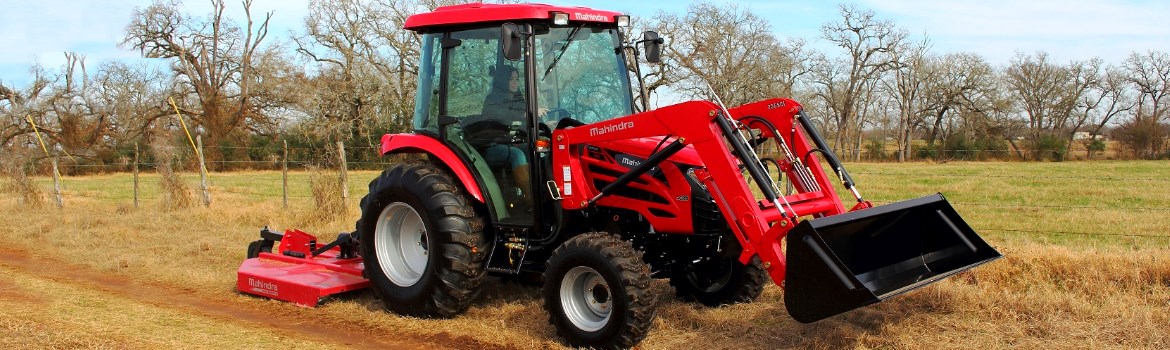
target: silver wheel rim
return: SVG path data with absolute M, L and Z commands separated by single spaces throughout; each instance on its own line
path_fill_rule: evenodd
M 607 324 L 612 313 L 613 301 L 611 290 L 602 276 L 595 270 L 589 267 L 578 266 L 571 269 L 561 281 L 560 294 L 561 305 L 565 315 L 577 328 L 587 332 L 598 331 Z
M 410 287 L 417 283 L 421 278 L 428 262 L 428 246 L 426 229 L 421 217 L 410 205 L 400 202 L 394 202 L 384 208 L 377 221 L 375 234 L 377 238 L 374 243 L 377 258 L 382 272 L 395 284 L 402 287 Z

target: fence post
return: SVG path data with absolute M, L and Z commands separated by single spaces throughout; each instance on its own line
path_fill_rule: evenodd
M 348 201 L 349 195 L 348 187 L 347 168 L 346 154 L 343 142 L 339 141 L 337 143 L 340 160 L 340 181 L 342 189 L 342 193 L 343 203 Z
M 282 192 L 283 206 L 286 210 L 288 207 L 288 153 L 287 140 L 283 140 L 282 171 Z
M 201 141 L 201 135 L 196 135 L 197 151 L 200 167 L 201 180 L 200 187 L 202 194 L 203 203 L 205 207 L 210 207 L 211 199 L 208 187 L 207 174 L 207 170 L 205 164 L 205 159 L 203 153 L 203 149 Z
M 63 208 L 63 202 L 61 186 L 60 181 L 60 174 L 58 168 L 58 157 L 54 155 L 51 160 L 52 162 L 52 167 L 54 188 L 53 192 L 56 204 L 59 209 Z
M 139 208 L 139 146 L 137 142 L 134 143 L 133 180 L 133 200 L 134 208 Z

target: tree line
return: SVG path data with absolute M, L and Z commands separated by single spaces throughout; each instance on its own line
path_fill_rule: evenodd
M 777 37 L 766 20 L 741 5 L 694 2 L 683 12 L 636 18 L 627 35 L 634 37 L 643 30 L 656 30 L 666 38 L 662 64 L 639 63 L 651 100 L 712 99 L 714 93 L 730 106 L 770 97 L 787 96 L 800 100 L 820 123 L 836 152 L 851 160 L 874 154 L 900 161 L 929 157 L 1064 160 L 1078 141 L 1089 157 L 1104 147 L 1099 136 L 1107 136 L 1123 145 L 1129 157 L 1168 158 L 1165 141 L 1170 134 L 1170 55 L 1163 51 L 1132 52 L 1123 62 L 1107 63 L 1098 58 L 1059 63 L 1044 52 L 1020 52 L 1005 65 L 996 66 L 975 52 L 933 52 L 928 36 L 913 36 L 892 21 L 852 5 L 839 5 L 838 17 L 822 25 L 820 38 Z M 213 0 L 211 13 L 187 13 L 178 0 L 160 0 L 135 10 L 120 45 L 164 65 L 110 61 L 89 64 L 83 54 L 67 53 L 62 67 L 31 67 L 31 82 L 18 86 L 0 81 L 0 144 L 6 157 L 27 159 L 45 156 L 34 133 L 34 124 L 45 140 L 78 164 L 123 164 L 136 145 L 167 145 L 186 137 L 175 115 L 182 115 L 203 136 L 206 157 L 218 168 L 229 166 L 231 160 L 263 160 L 277 153 L 279 139 L 298 149 L 328 149 L 339 140 L 352 147 L 377 147 L 381 134 L 410 131 L 420 37 L 401 28 L 409 15 L 464 1 L 436 0 L 311 0 L 303 25 L 286 39 L 270 37 L 269 23 L 275 13 L 253 13 L 252 0 L 234 4 Z M 240 6 L 246 16 L 238 21 L 224 15 L 229 6 Z M 350 154 L 350 161 L 370 161 L 378 156 L 373 151 Z M 824 52 L 810 48 L 807 42 L 820 39 L 831 44 Z

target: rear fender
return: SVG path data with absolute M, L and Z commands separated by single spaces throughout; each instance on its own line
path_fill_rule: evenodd
M 482 192 L 473 174 L 459 157 L 448 147 L 433 137 L 415 134 L 387 134 L 382 137 L 381 155 L 387 155 L 395 153 L 425 153 L 437 158 L 452 172 L 467 191 L 475 200 L 481 203 L 485 202 Z

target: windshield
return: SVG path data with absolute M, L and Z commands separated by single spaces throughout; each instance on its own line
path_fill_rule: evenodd
M 587 26 L 551 27 L 548 33 L 537 35 L 535 52 L 536 66 L 536 76 L 540 107 L 549 111 L 563 110 L 575 120 L 586 123 L 594 123 L 632 114 L 632 97 L 626 68 L 621 56 L 620 39 L 617 29 L 597 28 Z M 558 118 L 554 112 L 553 118 Z

